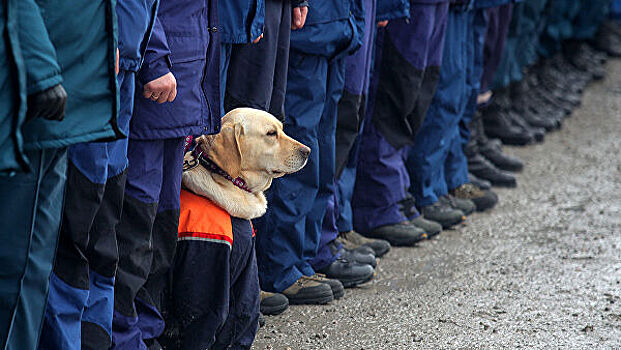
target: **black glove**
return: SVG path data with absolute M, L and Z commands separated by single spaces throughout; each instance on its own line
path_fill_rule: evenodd
M 27 109 L 26 120 L 30 120 L 36 118 L 44 118 L 49 120 L 62 121 L 65 115 L 65 109 L 67 97 L 67 94 L 62 85 L 58 84 L 48 89 L 28 96 L 27 101 Z

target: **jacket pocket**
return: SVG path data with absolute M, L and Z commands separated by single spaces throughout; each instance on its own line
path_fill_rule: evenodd
M 205 59 L 207 54 L 208 40 L 201 38 L 201 36 L 191 32 L 167 32 L 167 39 L 171 53 L 171 60 L 174 66 L 175 63 L 189 62 L 201 59 Z

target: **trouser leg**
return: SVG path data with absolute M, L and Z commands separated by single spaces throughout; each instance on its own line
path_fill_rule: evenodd
M 160 336 L 164 328 L 164 317 L 166 301 L 170 285 L 170 271 L 176 246 L 178 230 L 180 206 L 180 197 L 184 144 L 184 138 L 163 140 L 163 153 L 162 184 L 158 204 L 157 213 L 154 220 L 151 238 L 152 255 L 149 274 L 145 283 L 139 292 L 135 302 L 139 305 L 138 310 L 139 324 L 143 339 L 153 339 Z
M 315 242 L 310 241 L 304 253 L 305 260 L 310 263 L 313 268 L 318 269 L 327 266 L 336 260 L 337 256 L 329 249 L 328 244 L 335 240 L 338 234 L 335 223 L 336 216 L 335 183 L 335 139 L 338 104 L 342 94 L 344 84 L 345 64 L 343 59 L 331 61 L 329 66 L 326 87 L 327 94 L 325 105 L 319 126 L 319 185 L 319 190 L 312 209 L 307 217 L 307 236 L 319 235 L 319 241 L 315 247 L 310 246 Z M 323 221 L 329 201 L 332 201 L 332 209 L 329 214 L 331 222 L 329 230 L 323 226 Z
M 416 136 L 414 145 L 410 151 L 407 164 L 411 180 L 410 190 L 415 198 L 417 205 L 422 206 L 430 205 L 437 201 L 438 197 L 448 193 L 447 186 L 444 175 L 444 167 L 452 137 L 458 136 L 457 127 L 461 116 L 465 108 L 466 64 L 467 51 L 466 42 L 469 13 L 450 11 L 444 51 L 444 57 L 437 90 L 420 131 Z
M 311 153 L 305 167 L 299 172 L 274 180 L 267 196 L 270 205 L 265 215 L 254 223 L 257 233 L 257 255 L 262 288 L 269 291 L 281 291 L 287 288 L 303 275 L 312 275 L 314 271 L 305 258 L 311 259 L 316 252 L 319 239 L 319 232 L 307 232 L 312 229 L 307 216 L 317 209 L 315 201 L 320 191 L 321 158 L 322 152 L 320 144 L 320 125 L 326 99 L 326 80 L 328 76 L 328 62 L 326 58 L 291 52 L 290 57 L 288 79 L 291 83 L 287 87 L 287 109 L 288 116 L 284 124 L 284 130 L 290 136 L 311 148 Z
M 484 42 L 483 72 L 480 84 L 481 92 L 488 92 L 488 88 L 498 69 L 501 63 L 503 52 L 507 38 L 512 16 L 514 4 L 508 4 L 497 7 L 491 8 L 487 10 L 488 24 Z
M 32 172 L 13 176 L 0 176 L 0 218 L 12 230 L 1 230 L 1 237 L 4 243 L 0 248 L 0 262 L 3 267 L 0 273 L 0 347 L 8 349 L 36 349 L 44 317 L 50 276 L 59 232 L 66 179 L 66 148 L 26 151 L 32 167 Z
M 435 89 L 442 55 L 448 8 L 448 4 L 437 5 L 415 5 L 411 7 L 411 17 L 425 19 L 420 21 L 392 21 L 386 31 L 379 31 L 376 46 L 376 64 L 370 87 L 368 110 L 362 135 L 355 188 L 352 202 L 354 227 L 359 231 L 365 233 L 377 227 L 409 220 L 402 210 L 402 201 L 407 200 L 410 181 L 404 160 L 407 153 L 406 145 L 410 144 L 426 112 Z
M 464 152 L 464 148 L 468 143 L 470 139 L 470 132 L 469 125 L 476 111 L 477 103 L 477 99 L 480 89 L 481 77 L 483 73 L 483 58 L 485 34 L 487 28 L 488 18 L 486 10 L 476 10 L 470 13 L 469 18 L 466 56 L 465 61 L 467 74 L 464 89 L 465 93 L 462 100 L 456 102 L 465 107 L 453 136 L 451 140 L 445 165 L 444 177 L 449 191 L 469 182 L 467 157 Z
M 129 139 L 128 160 L 129 161 L 121 221 L 118 226 L 117 237 L 119 253 L 119 261 L 114 289 L 113 348 L 118 349 L 146 349 L 138 323 L 138 315 L 135 301 L 138 293 L 146 281 L 150 270 L 153 250 L 151 236 L 153 225 L 157 212 L 163 177 L 163 163 L 164 141 L 160 140 L 152 141 L 146 141 Z
M 266 111 L 274 115 L 280 119 L 284 119 L 284 99 L 287 80 L 287 70 L 289 58 L 289 46 L 291 18 L 291 1 L 266 0 L 264 38 L 256 44 L 233 45 L 228 74 L 225 101 L 225 108 L 227 112 L 238 107 L 250 107 Z M 253 71 L 253 79 L 248 79 L 247 71 Z

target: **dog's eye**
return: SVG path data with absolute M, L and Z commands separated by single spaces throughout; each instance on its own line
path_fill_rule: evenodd
M 275 130 L 274 130 L 267 132 L 267 134 L 265 135 L 270 136 L 277 136 L 277 131 Z

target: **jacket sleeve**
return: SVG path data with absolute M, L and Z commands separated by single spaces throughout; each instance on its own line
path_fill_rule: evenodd
M 29 95 L 45 90 L 62 82 L 61 69 L 57 61 L 55 49 L 51 42 L 38 5 L 32 0 L 20 0 L 18 3 L 18 32 L 20 45 L 26 71 L 27 93 Z
M 167 41 L 164 29 L 159 20 L 156 18 L 153 26 L 153 30 L 145 52 L 144 59 L 138 75 L 138 78 L 142 84 L 146 84 L 170 72 L 172 65 L 170 56 L 171 52 Z
M 292 8 L 299 7 L 309 7 L 309 4 L 308 0 L 292 0 Z
M 263 32 L 265 19 L 265 0 L 228 0 L 218 3 L 218 19 L 221 37 L 221 42 L 235 44 L 242 44 L 249 43 L 260 36 Z
M 376 21 L 380 21 L 391 20 L 402 18 L 410 18 L 410 4 L 409 0 L 377 0 Z

